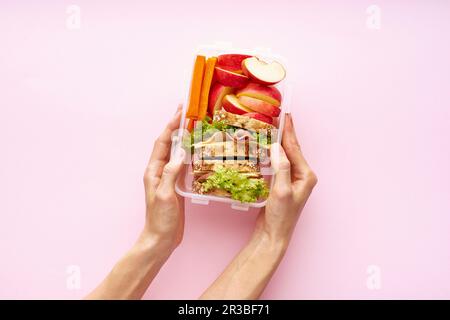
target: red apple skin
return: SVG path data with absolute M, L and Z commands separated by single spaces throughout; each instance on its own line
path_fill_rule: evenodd
M 236 92 L 237 97 L 245 96 L 252 97 L 257 99 L 262 100 L 271 104 L 278 107 L 281 105 L 282 97 L 280 91 L 275 87 L 270 87 L 266 86 L 256 83 L 251 82 L 245 87 Z
M 222 68 L 227 70 L 236 72 L 240 70 L 241 70 L 242 61 L 252 56 L 240 54 L 224 54 L 218 56 L 217 65 L 218 66 Z
M 243 115 L 269 124 L 273 124 L 273 118 L 267 116 L 256 112 L 253 112 L 249 113 L 244 113 Z
M 284 79 L 286 75 L 284 68 L 280 65 L 283 70 L 283 74 L 275 81 L 267 81 L 256 76 L 247 66 L 250 59 L 255 59 L 260 60 L 255 57 L 251 57 L 242 61 L 241 67 L 243 74 L 247 76 L 254 82 L 264 85 L 269 86 L 274 85 Z
M 236 88 L 241 88 L 245 87 L 248 83 L 249 82 L 249 78 L 245 75 L 244 75 L 227 70 L 224 69 L 219 67 L 215 67 L 215 75 L 214 73 L 215 80 L 225 86 Z
M 228 112 L 235 114 L 241 115 L 247 113 L 252 112 L 252 110 L 248 108 L 247 108 L 240 103 L 235 95 L 229 94 L 224 97 L 222 101 L 222 105 L 224 109 Z
M 222 107 L 222 101 L 225 96 L 233 92 L 233 88 L 225 86 L 219 83 L 214 83 L 209 93 L 209 99 L 208 110 L 211 115 L 214 115 L 214 112 Z
M 233 72 L 234 73 L 241 74 L 242 76 L 243 72 L 242 69 L 240 67 L 237 69 L 233 67 L 229 66 L 217 66 L 220 67 L 222 69 Z
M 254 111 L 265 115 L 271 117 L 278 117 L 281 111 L 281 109 L 280 108 L 273 105 L 264 101 L 255 98 L 244 96 L 242 96 L 238 98 L 239 102 L 246 107 Z

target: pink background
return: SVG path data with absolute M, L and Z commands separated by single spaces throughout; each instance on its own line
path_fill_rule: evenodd
M 50 298 L 79 299 L 89 292 L 133 243 L 142 227 L 144 216 L 142 176 L 153 142 L 183 97 L 183 72 L 191 67 L 192 53 L 197 45 L 222 40 L 243 47 L 270 47 L 290 60 L 289 76 L 295 83 L 293 114 L 306 156 L 319 177 L 319 183 L 305 209 L 288 252 L 263 297 L 271 299 L 340 298 L 450 298 L 450 106 L 450 47 L 447 39 L 450 26 L 450 1 L 377 1 L 382 11 L 380 31 L 366 28 L 368 1 L 233 1 L 137 1 L 114 4 L 110 1 L 74 1 L 81 9 L 81 30 L 66 29 L 68 1 L 0 1 L 0 298 Z M 204 206 L 187 203 L 185 240 L 170 259 L 148 291 L 146 298 L 197 298 L 248 239 L 257 212 L 243 213 L 221 204 Z M 68 265 L 81 267 L 81 289 L 72 290 L 66 286 Z M 366 286 L 368 265 L 380 267 L 381 287 L 373 291 Z

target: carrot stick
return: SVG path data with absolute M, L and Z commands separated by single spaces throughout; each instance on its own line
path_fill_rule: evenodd
M 190 91 L 189 103 L 186 118 L 197 119 L 199 114 L 199 107 L 200 97 L 205 66 L 205 60 L 206 60 L 205 56 L 198 55 L 195 61 L 194 68 L 192 76 Z
M 201 120 L 205 118 L 207 112 L 208 104 L 209 93 L 214 73 L 214 70 L 217 59 L 217 57 L 211 57 L 207 59 L 202 83 L 202 87 L 200 97 L 199 110 L 198 115 L 198 119 Z
M 189 132 L 193 132 L 192 131 L 195 125 L 195 121 L 197 121 L 193 119 L 189 119 L 188 126 L 187 125 L 187 129 Z

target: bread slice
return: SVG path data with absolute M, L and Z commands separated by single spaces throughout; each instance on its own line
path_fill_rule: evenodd
M 205 159 L 193 161 L 193 171 L 194 175 L 201 175 L 210 172 L 214 172 L 219 168 L 225 166 L 229 168 L 234 169 L 242 173 L 247 173 L 253 176 L 260 176 L 260 167 L 258 163 L 254 160 L 233 160 L 211 159 Z
M 276 128 L 274 126 L 259 120 L 242 115 L 233 114 L 222 109 L 223 110 L 216 111 L 213 118 L 214 121 L 224 121 L 225 124 L 245 129 L 252 130 L 256 131 L 264 129 L 269 130 Z
M 252 158 L 260 159 L 261 161 L 266 158 L 269 154 L 269 149 L 260 145 L 254 141 L 244 141 L 240 142 L 232 141 L 225 141 L 223 142 L 217 142 L 206 144 L 202 143 L 194 145 L 194 159 L 215 158 L 241 159 Z
M 194 180 L 192 184 L 192 190 L 194 193 L 201 194 L 205 194 L 222 197 L 226 197 L 230 198 L 232 196 L 231 195 L 228 191 L 221 189 L 213 189 L 206 193 L 202 191 L 202 185 L 203 181 L 195 180 Z

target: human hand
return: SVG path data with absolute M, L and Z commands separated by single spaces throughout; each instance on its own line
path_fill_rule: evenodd
M 90 299 L 138 299 L 142 297 L 150 284 L 174 249 L 182 240 L 184 228 L 184 201 L 175 192 L 175 182 L 182 167 L 185 151 L 178 147 L 170 158 L 172 144 L 171 140 L 172 132 L 178 128 L 181 116 L 181 106 L 154 144 L 153 151 L 144 175 L 144 181 L 146 200 L 146 220 L 144 229 L 134 246 L 116 264 L 108 276 L 85 298 Z
M 267 202 L 265 209 L 262 209 L 257 220 L 256 233 L 262 233 L 269 238 L 271 242 L 281 244 L 286 248 L 301 212 L 313 189 L 317 182 L 317 177 L 311 169 L 302 154 L 300 146 L 297 139 L 291 114 L 287 114 L 283 133 L 282 146 L 278 144 L 274 144 L 271 150 L 271 157 L 272 165 L 275 170 L 275 181 Z
M 146 201 L 146 221 L 144 230 L 141 236 L 145 238 L 150 237 L 156 238 L 158 242 L 170 251 L 176 248 L 180 243 L 183 237 L 184 227 L 184 199 L 175 193 L 175 184 L 178 175 L 182 168 L 183 160 L 185 156 L 185 151 L 181 148 L 176 149 L 171 159 L 170 154 L 172 145 L 171 136 L 174 130 L 178 129 L 182 110 L 180 106 L 172 119 L 154 144 L 153 151 L 144 175 L 144 181 Z
M 271 149 L 271 161 L 275 170 L 274 185 L 270 193 L 265 209 L 262 209 L 258 217 L 255 231 L 249 241 L 222 273 L 202 295 L 200 299 L 255 299 L 259 298 L 282 259 L 297 221 L 302 210 L 317 181 L 316 177 L 304 159 L 297 140 L 291 116 L 286 114 L 286 122 L 283 134 L 282 147 L 277 144 Z

